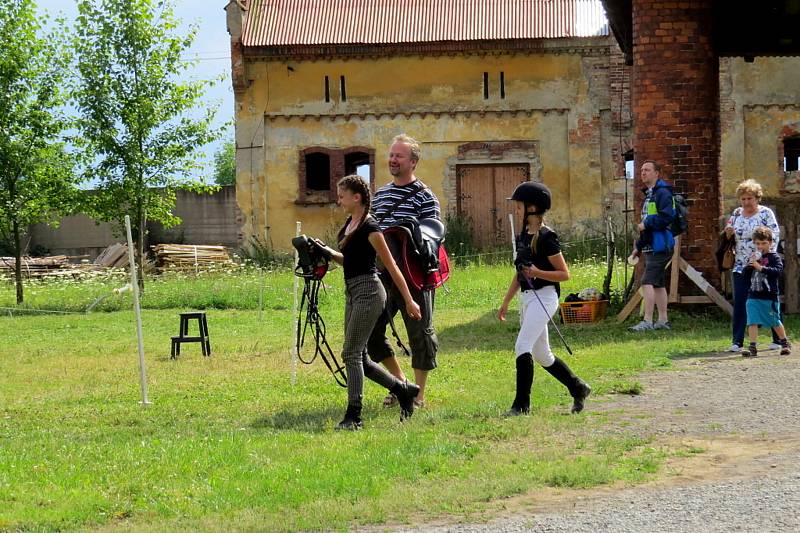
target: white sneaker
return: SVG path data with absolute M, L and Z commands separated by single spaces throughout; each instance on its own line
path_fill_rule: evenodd
M 733 343 L 727 351 L 730 352 L 739 352 L 743 349 L 742 348 L 740 345 Z
M 782 348 L 782 346 L 780 344 L 772 342 L 763 349 L 768 350 L 777 350 Z
M 653 323 L 643 320 L 637 324 L 633 326 L 628 328 L 629 330 L 634 332 L 649 331 L 654 330 Z

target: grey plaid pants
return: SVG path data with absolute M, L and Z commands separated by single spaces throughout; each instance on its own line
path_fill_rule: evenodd
M 361 406 L 362 401 L 364 376 L 388 389 L 400 382 L 381 366 L 370 359 L 367 354 L 366 346 L 373 329 L 384 308 L 386 293 L 383 285 L 376 274 L 367 274 L 345 280 L 346 290 L 345 321 L 344 327 L 345 337 L 342 356 L 347 374 L 348 396 L 348 405 Z

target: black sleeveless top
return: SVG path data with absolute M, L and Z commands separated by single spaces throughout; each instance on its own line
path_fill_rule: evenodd
M 535 253 L 531 247 L 532 235 L 526 232 L 517 236 L 516 243 L 517 254 L 514 263 L 518 270 L 517 278 L 522 291 L 529 290 L 536 290 L 550 285 L 555 286 L 557 292 L 560 296 L 560 283 L 539 278 L 527 279 L 519 269 L 519 265 L 533 265 L 544 271 L 556 271 L 548 257 L 561 253 L 559 238 L 556 233 L 546 226 L 542 226 L 539 231 L 539 235 Z
M 376 252 L 369 240 L 369 235 L 374 232 L 381 232 L 377 222 L 373 216 L 368 215 L 365 221 L 350 236 L 346 244 L 341 250 L 344 257 L 343 264 L 344 278 L 347 279 L 366 274 L 372 274 L 377 272 L 376 259 Z M 349 216 L 344 225 L 339 232 L 337 240 L 340 242 L 345 238 L 345 231 L 351 219 Z

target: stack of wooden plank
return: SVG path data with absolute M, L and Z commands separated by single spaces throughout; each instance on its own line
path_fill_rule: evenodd
M 22 275 L 27 278 L 35 278 L 42 277 L 56 273 L 69 272 L 76 269 L 77 265 L 71 265 L 67 256 L 61 255 L 56 256 L 42 257 L 22 257 Z M 15 257 L 0 257 L 0 275 L 5 276 L 13 276 L 15 267 Z
M 129 263 L 128 258 L 128 249 L 126 244 L 118 243 L 114 243 L 103 250 L 99 256 L 95 259 L 94 264 L 102 267 L 113 268 L 122 268 L 127 267 Z
M 156 264 L 158 271 L 192 271 L 205 270 L 224 267 L 233 263 L 227 250 L 224 246 L 200 245 L 160 244 L 152 247 L 156 257 Z

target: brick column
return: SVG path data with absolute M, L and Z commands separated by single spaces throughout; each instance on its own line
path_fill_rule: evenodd
M 636 185 L 640 189 L 639 170 L 644 159 L 653 159 L 663 164 L 662 173 L 677 191 L 686 195 L 690 205 L 690 230 L 683 238 L 682 255 L 692 265 L 703 273 L 706 279 L 717 285 L 719 278 L 714 257 L 721 206 L 720 182 L 718 168 L 719 144 L 719 104 L 718 59 L 712 47 L 712 0 L 691 1 L 633 0 L 633 29 L 632 109 L 634 120 L 634 142 L 636 166 Z M 641 207 L 642 195 L 636 194 L 636 213 Z

